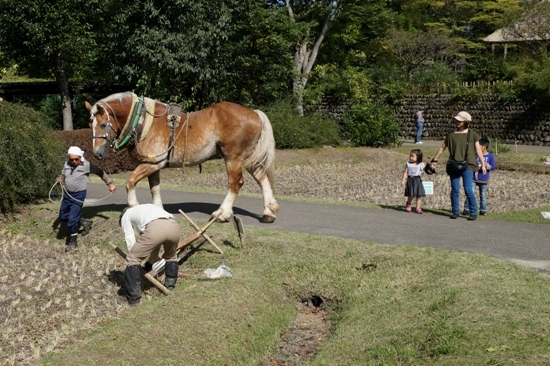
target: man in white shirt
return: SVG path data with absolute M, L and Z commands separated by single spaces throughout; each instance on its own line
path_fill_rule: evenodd
M 139 304 L 141 296 L 141 262 L 153 253 L 152 257 L 157 257 L 161 246 L 165 249 L 162 258 L 166 261 L 164 286 L 171 290 L 175 287 L 178 275 L 178 266 L 176 249 L 180 238 L 180 229 L 172 214 L 153 204 L 143 204 L 123 210 L 120 221 L 120 225 L 124 233 L 126 243 L 128 248 L 126 273 L 127 291 L 126 299 L 131 306 Z M 136 232 L 139 236 L 136 241 Z

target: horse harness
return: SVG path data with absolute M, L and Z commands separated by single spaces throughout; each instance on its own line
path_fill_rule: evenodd
M 104 108 L 108 107 L 112 113 L 107 113 L 107 118 L 104 135 L 94 135 L 93 139 L 101 138 L 106 140 L 110 147 L 117 151 L 129 146 L 135 146 L 139 154 L 148 158 L 157 158 L 167 153 L 166 157 L 161 160 L 167 160 L 167 168 L 172 161 L 173 163 L 174 146 L 183 130 L 182 128 L 176 137 L 176 130 L 179 126 L 181 119 L 181 114 L 182 110 L 180 106 L 175 104 L 171 104 L 167 106 L 165 114 L 168 114 L 167 121 L 167 125 L 171 130 L 167 150 L 157 155 L 148 155 L 143 153 L 139 147 L 138 143 L 145 138 L 155 117 L 154 110 L 149 111 L 144 98 L 135 96 L 131 107 L 132 111 L 129 116 L 126 123 L 119 136 L 118 131 L 119 124 L 115 113 L 113 109 L 109 104 L 98 102 Z M 115 136 L 111 137 L 111 130 L 113 126 L 109 114 L 113 115 L 115 122 Z M 185 121 L 186 139 L 187 141 L 188 130 L 189 127 L 188 122 L 190 113 L 186 113 L 187 117 Z M 186 141 L 182 165 L 185 166 L 185 156 L 187 145 Z

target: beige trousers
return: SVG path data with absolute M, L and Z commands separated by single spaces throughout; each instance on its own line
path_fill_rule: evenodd
M 180 227 L 174 219 L 168 219 L 160 218 L 152 221 L 148 223 L 143 233 L 140 235 L 132 249 L 127 256 L 127 266 L 138 265 L 146 258 L 154 252 L 154 256 L 157 256 L 161 246 L 165 249 L 162 257 L 168 262 L 177 261 L 177 256 L 176 249 L 180 239 Z M 155 261 L 156 259 L 151 259 Z

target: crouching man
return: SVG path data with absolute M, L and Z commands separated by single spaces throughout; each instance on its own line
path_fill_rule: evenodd
M 178 266 L 176 249 L 180 238 L 180 229 L 172 214 L 153 204 L 143 204 L 124 209 L 120 221 L 120 225 L 123 231 L 128 250 L 125 276 L 127 287 L 127 296 L 118 298 L 119 303 L 127 301 L 130 306 L 139 304 L 141 297 L 141 262 L 148 257 L 150 262 L 156 261 L 161 245 L 164 250 L 162 257 L 165 261 L 165 277 L 164 286 L 171 290 L 175 287 L 178 275 Z M 139 236 L 136 241 L 136 232 Z

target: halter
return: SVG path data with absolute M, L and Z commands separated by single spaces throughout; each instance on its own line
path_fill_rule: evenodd
M 107 118 L 105 130 L 105 134 L 101 135 L 93 135 L 93 139 L 105 139 L 109 145 L 112 149 L 116 144 L 116 140 L 118 137 L 118 121 L 113 109 L 109 104 L 98 102 L 97 104 L 101 106 L 105 109 L 109 108 L 115 120 L 115 129 L 114 129 L 116 134 L 114 138 L 111 137 L 111 127 L 112 125 L 109 112 L 107 110 Z

